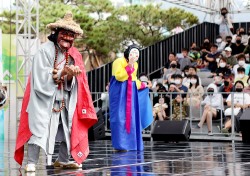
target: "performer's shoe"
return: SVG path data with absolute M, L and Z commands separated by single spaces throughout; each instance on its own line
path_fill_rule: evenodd
M 57 160 L 56 162 L 55 160 L 54 167 L 56 168 L 61 167 L 59 168 L 68 169 L 78 169 L 82 168 L 82 164 L 79 164 L 73 161 L 65 162 L 61 162 Z
M 36 165 L 34 164 L 27 164 L 25 167 L 25 172 L 35 172 L 36 170 Z

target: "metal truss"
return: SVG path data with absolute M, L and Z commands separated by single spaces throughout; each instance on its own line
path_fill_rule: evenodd
M 16 0 L 16 116 L 18 120 L 20 110 L 21 108 L 21 104 L 24 92 L 30 71 L 33 57 L 38 48 L 39 44 L 39 0 Z
M 229 9 L 230 13 L 249 13 L 250 11 L 250 0 L 241 0 L 243 1 L 235 0 L 162 0 L 164 1 L 175 4 L 192 9 L 207 13 L 213 15 L 220 12 L 220 9 L 223 7 L 227 7 L 225 8 Z

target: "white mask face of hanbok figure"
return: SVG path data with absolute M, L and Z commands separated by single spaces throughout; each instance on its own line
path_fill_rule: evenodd
M 129 60 L 135 62 L 138 60 L 139 56 L 139 50 L 135 48 L 134 48 L 130 50 L 129 56 Z

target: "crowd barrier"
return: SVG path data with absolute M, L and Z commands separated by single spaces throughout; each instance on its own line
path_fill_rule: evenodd
M 186 119 L 190 121 L 190 126 L 192 130 L 192 135 L 200 135 L 200 138 L 204 138 L 201 136 L 207 135 L 206 125 L 203 127 L 199 129 L 195 129 L 195 126 L 199 123 L 200 119 L 202 116 L 204 108 L 204 107 L 205 106 L 200 103 L 198 107 L 196 106 L 187 106 L 184 102 L 180 102 L 179 107 L 182 112 L 183 108 L 184 105 L 186 107 L 184 108 L 187 112 L 187 116 L 183 116 L 180 111 L 180 120 Z M 225 119 L 222 114 L 221 114 L 220 119 L 212 120 L 211 123 L 213 134 L 213 136 L 219 136 L 220 138 L 221 139 L 234 141 L 236 138 L 239 139 L 240 135 L 239 133 L 236 133 L 234 128 L 231 128 L 231 133 L 227 134 L 221 133 L 221 131 L 220 131 L 223 127 L 225 120 Z M 152 109 L 153 107 L 153 100 L 156 96 L 156 94 L 169 97 L 169 112 L 167 120 L 174 120 L 173 117 L 174 110 L 173 107 L 173 98 L 174 94 L 184 96 L 188 94 L 183 92 L 178 93 L 174 92 L 150 92 L 149 95 L 152 105 Z M 98 92 L 92 92 L 92 95 L 96 97 L 97 99 L 93 102 L 95 107 L 97 111 L 102 110 L 105 123 L 105 129 L 107 133 L 110 133 L 109 122 L 109 116 L 108 109 L 102 109 L 102 105 L 103 101 L 102 99 L 101 101 L 102 93 Z M 232 113 L 231 111 L 232 127 L 236 126 L 235 125 L 235 117 L 234 113 L 235 109 L 231 108 Z M 236 92 L 230 92 L 231 96 L 232 96 L 231 107 L 235 106 L 234 105 L 238 102 L 235 102 L 233 97 L 235 96 Z M 149 134 L 151 134 L 151 130 L 154 123 L 152 123 L 151 127 L 148 128 L 144 130 L 144 133 Z M 226 105 L 224 105 L 224 101 L 221 95 L 221 106 L 222 106 L 224 110 L 230 107 Z M 229 93 L 224 92 L 220 92 L 218 93 L 212 93 L 214 94 L 218 94 L 222 95 L 225 94 L 229 95 Z M 203 96 L 203 101 L 206 96 L 210 96 L 205 92 Z M 192 94 L 190 94 L 190 101 L 192 101 Z M 237 91 L 237 94 L 247 94 L 245 93 L 238 93 Z M 244 100 L 244 95 L 243 97 L 243 102 Z M 223 113 L 225 112 L 223 111 L 220 112 Z M 244 113 L 245 109 L 243 109 Z

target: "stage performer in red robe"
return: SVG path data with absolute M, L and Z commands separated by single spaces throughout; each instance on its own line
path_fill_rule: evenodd
M 82 34 L 83 32 L 79 25 L 73 20 L 73 16 L 71 12 L 67 12 L 63 18 L 53 23 L 48 24 L 47 27 L 52 30 L 52 34 L 48 37 L 49 41 L 43 44 L 33 58 L 31 74 L 26 88 L 22 105 L 19 129 L 17 136 L 15 154 L 15 160 L 22 166 L 24 154 L 24 144 L 28 144 L 26 172 L 35 172 L 39 156 L 40 148 L 44 150 L 48 158 L 47 162 L 50 166 L 52 155 L 54 151 L 55 142 L 60 142 L 60 145 L 58 157 L 54 163 L 54 167 L 69 168 L 81 168 L 81 163 L 85 160 L 89 153 L 88 138 L 88 129 L 97 122 L 96 114 L 93 105 L 81 54 L 72 46 L 76 36 Z M 70 154 L 75 161 L 69 161 Z

